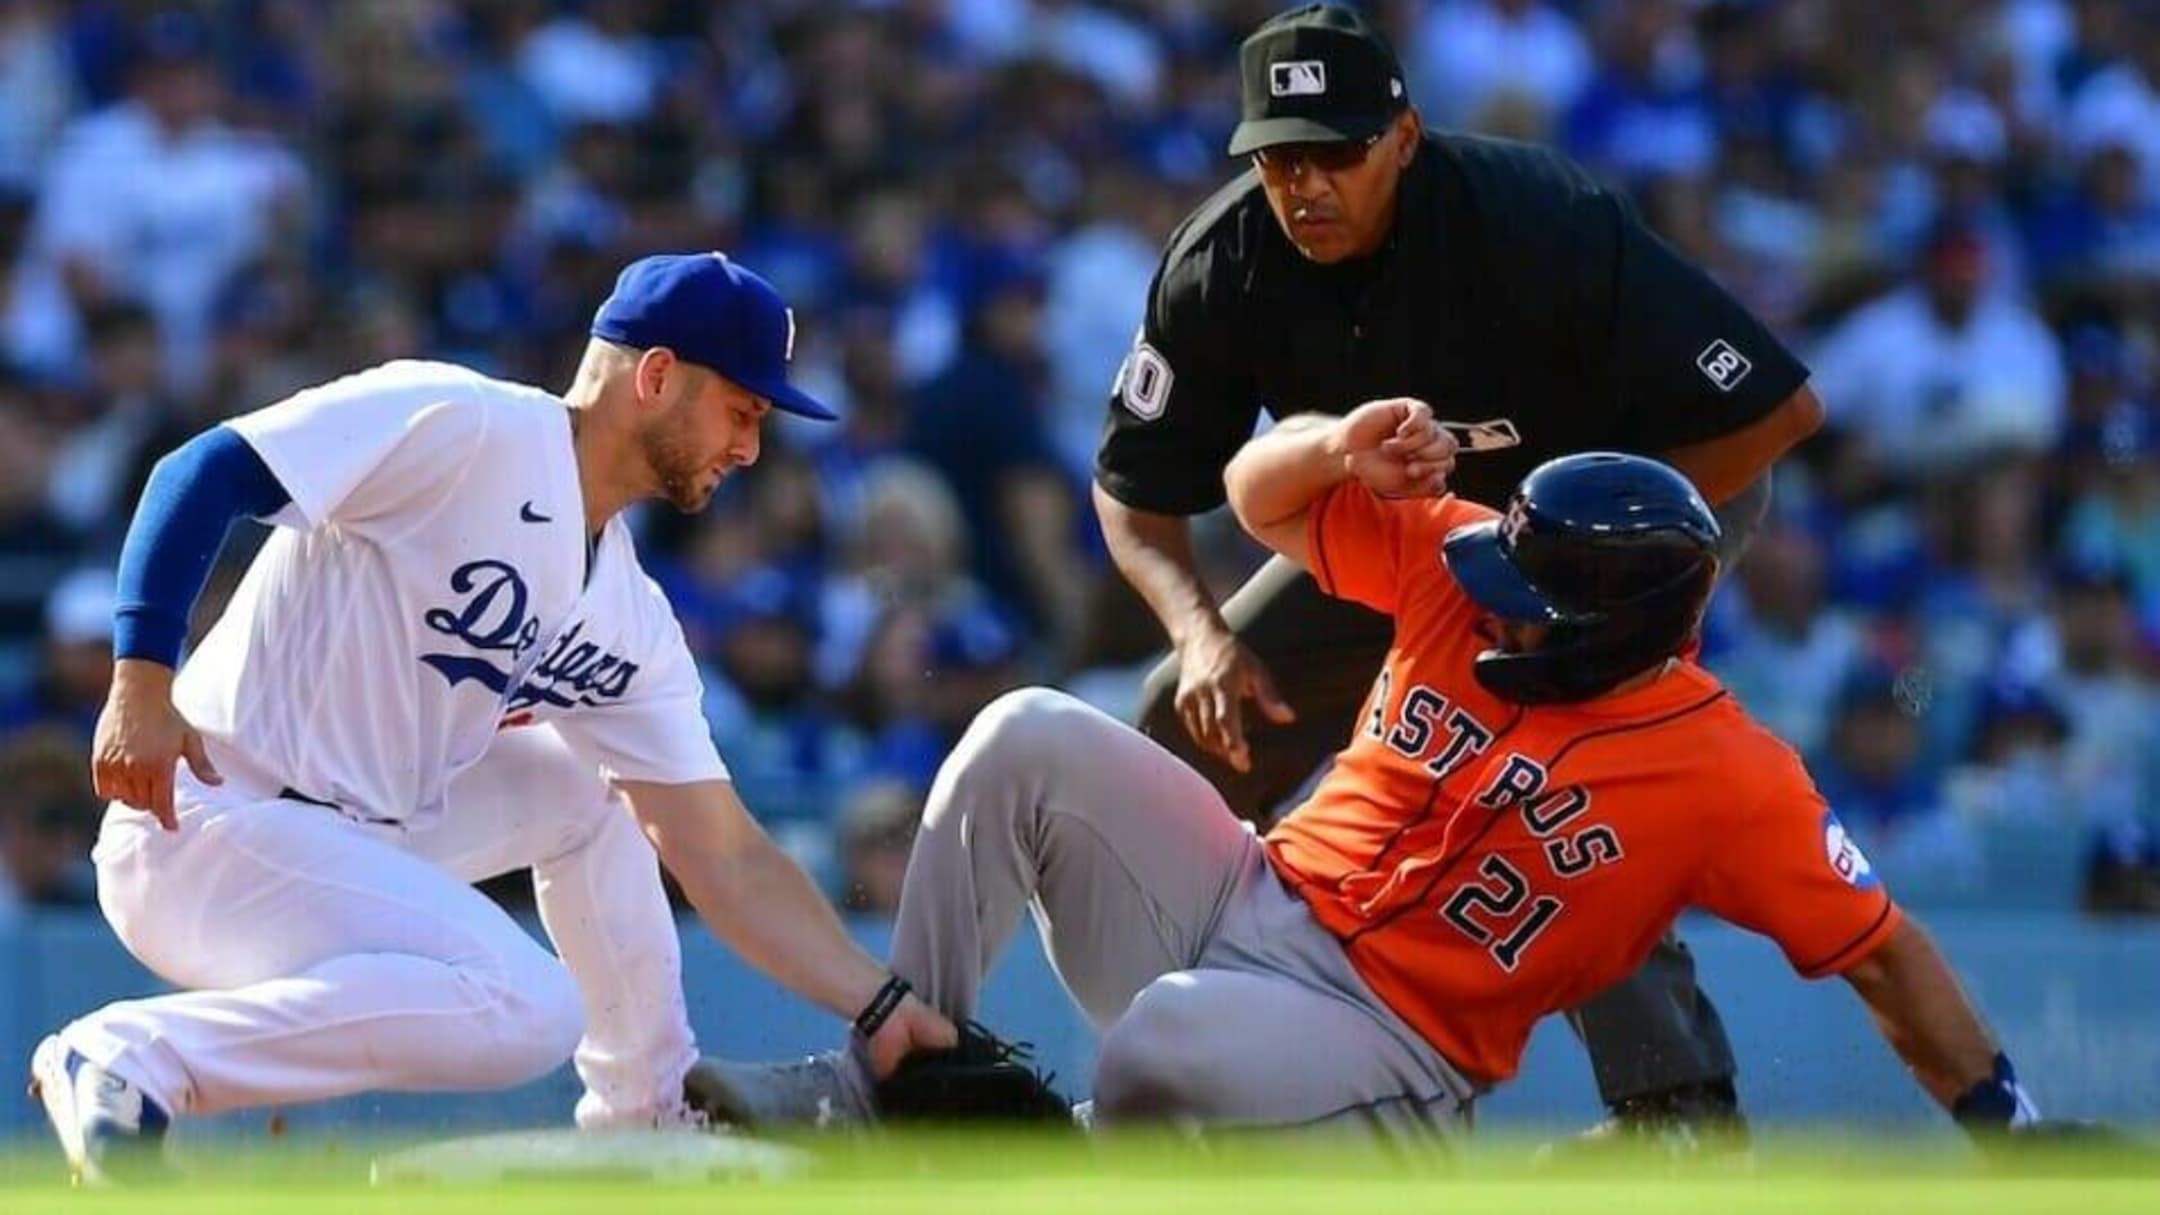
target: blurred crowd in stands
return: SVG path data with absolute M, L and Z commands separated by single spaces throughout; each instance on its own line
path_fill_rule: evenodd
M 393 357 L 438 357 L 560 389 L 617 267 L 650 250 L 724 248 L 777 281 L 801 316 L 797 374 L 842 408 L 837 425 L 778 423 L 762 460 L 701 517 L 641 516 L 647 565 L 678 603 L 706 673 L 710 721 L 751 807 L 855 909 L 890 908 L 926 782 L 972 710 L 1016 682 L 1056 681 L 1121 714 L 1161 638 L 1103 556 L 1087 493 L 1107 387 L 1135 329 L 1162 239 L 1186 210 L 1239 168 L 1220 153 L 1236 114 L 1235 48 L 1272 0 L 166 0 L 0 0 L 0 919 L 24 903 L 85 903 L 96 814 L 83 758 L 108 671 L 112 560 L 149 464 L 194 431 L 313 382 Z M 1555 143 L 1634 198 L 1654 226 L 1754 307 L 1811 362 L 1830 425 L 1780 472 L 1773 518 L 1715 604 L 1705 656 L 1745 702 L 1806 755 L 1831 802 L 1893 883 L 2027 903 L 2011 854 L 2070 857 L 2062 906 L 2160 911 L 2160 164 L 2160 3 L 2117 0 L 1376 0 L 1428 125 Z M 1258 556 L 1221 518 L 1204 527 L 1208 568 L 1226 590 Z

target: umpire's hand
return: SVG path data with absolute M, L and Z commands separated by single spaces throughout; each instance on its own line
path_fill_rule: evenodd
M 1454 469 L 1458 443 L 1439 423 L 1428 403 L 1412 398 L 1392 398 L 1366 402 L 1337 422 L 1346 471 L 1374 493 L 1384 497 L 1429 497 L 1445 493 L 1448 479 Z
M 1295 720 L 1295 711 L 1280 695 L 1267 669 L 1254 654 L 1225 627 L 1193 635 L 1178 647 L 1180 670 L 1175 705 L 1185 728 L 1198 745 L 1242 773 L 1250 771 L 1251 759 L 1243 722 L 1244 702 L 1250 697 L 1270 721 L 1285 725 Z
M 116 663 L 112 685 L 95 729 L 92 760 L 94 786 L 98 795 L 153 814 L 166 830 L 178 830 L 173 801 L 176 767 L 183 758 L 198 779 L 213 786 L 223 782 L 207 757 L 201 735 L 179 714 L 170 699 L 174 671 L 159 663 L 138 659 L 123 659 Z

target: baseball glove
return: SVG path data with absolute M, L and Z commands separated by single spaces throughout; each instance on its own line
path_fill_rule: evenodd
M 877 1084 L 875 1093 L 881 1119 L 888 1122 L 985 1123 L 992 1122 L 1072 1124 L 1071 1105 L 1050 1086 L 1055 1078 L 1030 1067 L 1031 1045 L 1003 1041 L 979 1024 L 968 1020 L 959 1026 L 959 1042 L 950 1049 L 918 1052 L 908 1057 L 891 1076 Z

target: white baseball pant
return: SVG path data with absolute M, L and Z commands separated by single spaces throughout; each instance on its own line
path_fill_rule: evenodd
M 418 834 L 353 821 L 322 805 L 178 780 L 179 832 L 164 832 L 148 815 L 114 804 L 94 850 L 101 906 L 120 939 L 140 961 L 183 992 L 111 1004 L 68 1025 L 62 1037 L 84 1056 L 137 1085 L 178 1116 L 321 1100 L 368 1091 L 462 1091 L 512 1086 L 540 1077 L 572 1055 L 586 1090 L 575 1111 L 579 1126 L 655 1125 L 681 1116 L 681 1079 L 697 1055 L 681 993 L 679 942 L 654 853 L 619 796 L 548 727 L 506 731 L 478 764 L 455 779 L 439 825 Z M 531 865 L 540 912 L 560 961 L 470 883 Z

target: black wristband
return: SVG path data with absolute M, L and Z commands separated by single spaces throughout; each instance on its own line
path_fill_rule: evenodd
M 2012 1131 L 2035 1120 L 2037 1116 L 2030 1099 L 2023 1089 L 2006 1054 L 1997 1053 L 1989 1077 L 1976 1083 L 1955 1099 L 1952 1109 L 1954 1119 L 1970 1133 L 1982 1134 Z
M 911 985 L 898 975 L 893 975 L 884 983 L 854 1020 L 853 1027 L 856 1033 L 866 1039 L 875 1035 L 912 990 Z

